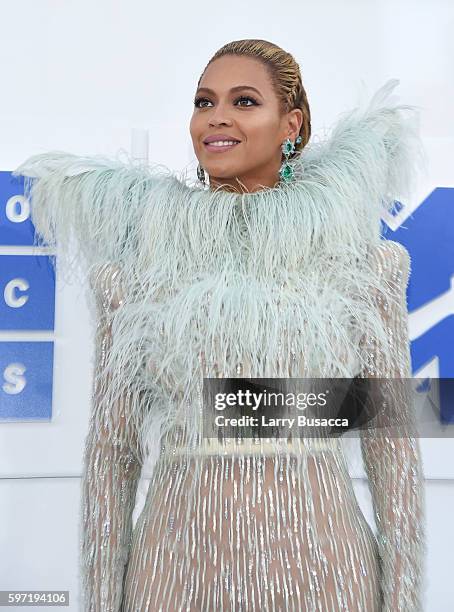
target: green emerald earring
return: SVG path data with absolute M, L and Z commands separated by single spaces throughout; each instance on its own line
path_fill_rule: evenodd
M 204 170 L 199 163 L 197 167 L 197 176 L 199 181 L 203 184 L 205 184 L 205 174 Z
M 295 150 L 295 144 L 299 144 L 302 140 L 302 138 L 299 134 L 294 144 L 288 137 L 284 142 L 281 147 L 282 151 L 285 156 L 285 158 L 280 168 L 279 173 L 282 180 L 286 182 L 293 180 L 294 176 L 294 172 L 293 167 L 288 161 L 290 156 Z

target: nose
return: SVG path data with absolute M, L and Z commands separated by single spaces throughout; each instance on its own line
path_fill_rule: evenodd
M 232 125 L 232 121 L 226 118 L 225 119 L 219 118 L 221 119 L 216 119 L 210 118 L 209 123 L 210 126 L 227 125 Z
M 209 121 L 209 126 L 226 125 L 232 125 L 232 120 L 228 118 L 228 115 L 220 103 L 216 108 L 212 114 L 210 114 Z

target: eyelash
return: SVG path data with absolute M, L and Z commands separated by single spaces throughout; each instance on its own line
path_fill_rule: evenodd
M 247 105 L 244 107 L 248 108 L 251 106 L 256 105 L 258 104 L 256 100 L 253 97 L 249 96 L 239 96 L 235 101 L 235 103 L 239 101 L 240 100 L 249 100 L 253 102 L 253 105 Z M 203 108 L 198 106 L 199 102 L 204 101 L 211 101 L 207 98 L 203 97 L 199 97 L 194 100 L 194 105 L 199 108 Z M 207 107 L 202 107 L 205 108 Z

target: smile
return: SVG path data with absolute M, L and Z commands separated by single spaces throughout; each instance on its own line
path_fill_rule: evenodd
M 219 153 L 227 151 L 232 149 L 240 143 L 232 141 L 217 141 L 210 143 L 203 143 L 206 149 L 211 152 Z

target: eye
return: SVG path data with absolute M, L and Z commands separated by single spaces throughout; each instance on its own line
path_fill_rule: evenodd
M 248 100 L 252 102 L 253 104 L 251 105 L 257 105 L 257 101 L 253 98 L 249 96 L 239 96 L 241 97 L 237 98 L 235 102 L 237 102 L 241 100 Z
M 201 103 L 209 102 L 210 104 L 210 100 L 206 98 L 202 97 L 197 97 L 194 101 L 194 103 L 195 107 L 200 108 L 204 108 L 207 106 L 203 105 L 202 107 Z M 253 105 L 257 105 L 257 101 L 252 97 L 248 96 L 240 96 L 235 100 L 235 104 L 240 101 L 244 100 L 253 102 L 252 103 L 252 105 L 245 105 L 248 107 Z
M 197 107 L 199 107 L 199 103 L 202 102 L 209 102 L 209 100 L 207 98 L 199 97 L 194 100 L 194 105 Z

